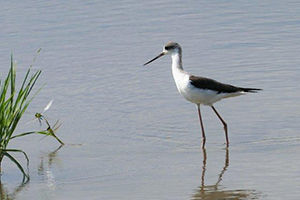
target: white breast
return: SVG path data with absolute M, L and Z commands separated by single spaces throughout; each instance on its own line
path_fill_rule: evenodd
M 172 69 L 173 77 L 176 84 L 178 90 L 181 95 L 187 100 L 192 102 L 196 104 L 200 104 L 203 103 L 204 99 L 207 96 L 205 95 L 204 95 L 190 83 L 189 77 L 190 75 L 176 66 L 173 66 Z
M 188 74 L 184 74 L 182 75 L 175 75 L 174 78 L 177 88 L 180 94 L 187 100 L 198 105 L 202 104 L 205 105 L 211 105 L 215 102 L 221 100 L 225 96 L 221 94 L 217 94 L 215 91 L 199 89 L 195 87 L 190 83 L 189 76 Z

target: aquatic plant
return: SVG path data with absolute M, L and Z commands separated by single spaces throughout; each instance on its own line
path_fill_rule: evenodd
M 24 168 L 16 158 L 11 153 L 19 153 L 23 154 L 27 162 L 27 167 L 28 169 L 29 159 L 27 155 L 23 150 L 19 149 L 14 149 L 8 148 L 8 144 L 12 139 L 32 134 L 53 135 L 46 131 L 32 131 L 19 134 L 14 134 L 19 122 L 35 95 L 39 92 L 41 88 L 33 95 L 31 97 L 30 95 L 41 73 L 41 70 L 38 70 L 32 74 L 31 69 L 40 50 L 40 48 L 34 58 L 32 64 L 27 71 L 20 88 L 17 92 L 16 87 L 16 64 L 13 60 L 13 56 L 11 56 L 11 66 L 7 76 L 4 80 L 0 80 L 0 176 L 1 174 L 1 164 L 5 156 L 12 161 L 19 169 L 23 175 L 23 182 L 29 179 L 29 174 L 25 172 Z M 58 138 L 55 136 L 56 140 Z

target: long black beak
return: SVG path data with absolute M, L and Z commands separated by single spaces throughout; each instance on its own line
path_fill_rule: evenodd
M 156 57 L 149 61 L 142 66 L 144 66 L 148 64 L 161 57 L 165 55 L 165 53 L 163 52 L 161 53 Z

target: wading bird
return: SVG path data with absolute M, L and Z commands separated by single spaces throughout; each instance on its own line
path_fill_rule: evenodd
M 148 62 L 144 64 L 144 66 L 165 55 L 171 55 L 172 59 L 172 73 L 178 90 L 181 95 L 187 100 L 193 103 L 197 106 L 200 123 L 202 134 L 202 147 L 204 150 L 205 146 L 206 138 L 202 119 L 200 109 L 200 105 L 210 106 L 222 123 L 224 127 L 225 133 L 226 142 L 226 146 L 229 147 L 228 130 L 226 123 L 221 116 L 217 111 L 213 105 L 215 103 L 225 98 L 234 97 L 242 95 L 248 93 L 254 93 L 262 89 L 252 88 L 243 88 L 221 83 L 212 79 L 207 78 L 193 75 L 183 70 L 182 63 L 182 51 L 181 47 L 178 43 L 174 42 L 169 42 L 164 46 L 163 50 L 159 55 Z

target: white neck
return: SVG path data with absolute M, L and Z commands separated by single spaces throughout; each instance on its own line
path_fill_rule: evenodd
M 188 80 L 188 74 L 183 70 L 182 63 L 181 54 L 180 52 L 176 52 L 172 54 L 172 71 L 173 77 L 180 93 L 181 89 L 181 85 L 187 78 Z
M 181 53 L 177 52 L 175 52 L 171 55 L 172 57 L 172 68 L 177 68 L 183 70 L 182 63 L 182 58 Z
M 182 57 L 180 52 L 175 52 L 171 55 L 172 57 L 172 68 L 173 76 L 177 71 L 177 73 L 180 72 L 185 72 L 183 71 L 182 62 Z

